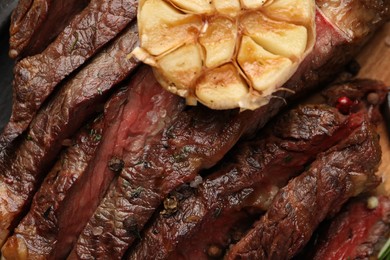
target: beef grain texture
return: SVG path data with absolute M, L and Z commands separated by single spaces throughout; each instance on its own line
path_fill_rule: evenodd
M 71 256 L 85 259 L 97 257 L 108 257 L 119 260 L 138 236 L 139 232 L 162 201 L 171 191 L 184 183 L 192 181 L 201 169 L 209 168 L 214 165 L 228 152 L 241 136 L 251 134 L 262 126 L 273 116 L 277 113 L 285 103 L 279 99 L 273 99 L 269 104 L 253 112 L 249 111 L 237 114 L 232 111 L 219 112 L 211 111 L 201 108 L 196 108 L 183 113 L 170 129 L 166 129 L 164 139 L 155 142 L 140 160 L 147 164 L 139 164 L 132 162 L 122 171 L 121 175 L 112 186 L 82 233 Z M 347 38 L 331 25 L 321 14 L 317 13 L 316 20 L 317 40 L 313 52 L 309 54 L 296 73 L 284 86 L 298 94 L 312 88 L 320 83 L 330 79 L 352 56 L 367 39 L 369 34 L 351 39 Z M 384 20 L 378 12 L 378 23 L 366 23 L 371 33 Z M 138 188 L 144 190 L 137 198 L 131 197 L 131 190 Z M 292 93 L 277 93 L 281 98 L 291 98 Z M 103 230 L 102 234 L 97 236 L 92 233 L 96 229 Z
M 74 16 L 87 6 L 89 0 L 19 0 L 18 4 L 14 10 L 11 17 L 10 36 L 10 45 L 9 56 L 12 58 L 22 58 L 26 56 L 31 56 L 42 52 L 55 38 L 68 24 Z
M 172 120 L 185 107 L 182 99 L 162 89 L 154 78 L 151 70 L 147 67 L 143 67 L 130 81 L 125 89 L 120 89 L 107 103 L 104 115 L 105 125 L 104 132 L 101 138 L 101 143 L 93 159 L 80 177 L 72 183 L 71 187 L 63 194 L 64 198 L 56 211 L 53 211 L 57 225 L 55 234 L 41 231 L 40 236 L 44 238 L 46 242 L 45 247 L 33 249 L 29 247 L 30 250 L 37 250 L 36 253 L 50 259 L 63 259 L 68 255 L 79 234 L 95 210 L 111 182 L 119 173 L 125 161 L 124 153 L 130 151 L 139 152 L 139 147 L 147 143 L 149 138 L 159 134 L 162 128 Z M 29 231 L 22 234 L 16 230 L 17 245 L 24 243 L 24 236 L 30 236 Z M 9 247 L 9 253 L 16 249 L 20 253 L 17 247 Z M 54 196 L 49 193 L 44 196 Z
M 304 247 L 317 227 L 325 218 L 334 216 L 348 199 L 361 193 L 370 190 L 381 182 L 375 174 L 381 158 L 381 150 L 376 132 L 370 122 L 366 121 L 343 142 L 333 147 L 327 151 L 319 155 L 306 172 L 290 181 L 287 186 L 281 189 L 273 201 L 267 212 L 241 240 L 231 248 L 225 259 L 290 259 Z
M 97 56 L 73 78 L 67 82 L 48 104 L 40 110 L 31 125 L 24 140 L 9 154 L 0 158 L 0 184 L 2 188 L 0 194 L 1 203 L 0 210 L 0 244 L 2 245 L 10 232 L 17 224 L 20 219 L 20 215 L 28 206 L 34 193 L 37 189 L 40 182 L 49 169 L 61 148 L 63 140 L 70 137 L 82 124 L 102 107 L 107 93 L 130 74 L 139 63 L 126 57 L 128 53 L 132 51 L 138 42 L 138 33 L 134 23 L 117 39 Z
M 238 221 L 230 221 L 239 211 L 252 206 L 256 209 L 266 210 L 278 190 L 286 184 L 288 180 L 304 170 L 306 164 L 314 160 L 317 154 L 326 150 L 345 138 L 362 123 L 362 113 L 357 114 L 347 117 L 340 114 L 337 109 L 326 106 L 309 105 L 292 110 L 281 116 L 261 134 L 257 138 L 240 143 L 215 173 L 205 179 L 198 189 L 187 199 L 180 201 L 177 213 L 167 216 L 161 213 L 154 222 L 144 231 L 142 240 L 129 255 L 128 259 L 207 259 L 207 248 L 211 245 L 222 247 L 228 246 L 230 228 Z M 214 229 L 215 225 L 220 228 Z
M 371 122 L 377 122 L 381 104 L 383 104 L 388 88 L 381 82 L 370 80 L 351 80 L 353 81 L 336 84 L 328 88 L 323 92 L 325 102 L 335 106 L 335 101 L 340 97 L 347 96 L 354 102 L 353 111 L 347 122 L 340 118 L 339 113 L 329 108 L 308 106 L 304 108 L 299 108 L 279 117 L 275 123 L 264 131 L 261 137 L 242 143 L 224 160 L 228 161 L 202 183 L 198 189 L 192 191 L 193 195 L 179 203 L 178 212 L 170 216 L 160 215 L 142 234 L 142 240 L 129 254 L 128 259 L 208 259 L 207 253 L 210 246 L 216 246 L 224 251 L 232 241 L 237 241 L 240 233 L 244 233 L 242 223 L 250 223 L 253 213 L 266 210 L 279 189 L 296 173 L 303 169 L 304 165 L 314 159 L 317 153 L 324 151 L 339 141 L 344 139 L 357 127 L 362 123 L 362 117 L 366 114 Z M 375 94 L 376 99 L 374 103 L 366 98 Z M 248 214 L 241 211 L 245 210 L 251 212 L 248 220 Z M 184 197 L 179 193 L 179 198 Z
M 324 259 L 334 260 L 341 259 L 368 259 L 376 256 L 390 235 L 390 198 L 383 196 L 378 197 L 379 202 L 377 207 L 373 209 L 367 208 L 367 196 L 351 202 L 333 219 L 328 227 L 319 234 L 316 245 L 310 249 L 316 253 L 308 258 L 317 260 Z
M 137 0 L 92 0 L 88 6 L 79 14 L 70 23 L 55 40 L 41 53 L 34 56 L 28 57 L 18 62 L 14 69 L 13 96 L 13 104 L 10 122 L 6 125 L 0 138 L 0 157 L 5 148 L 10 146 L 13 140 L 26 130 L 28 126 L 45 100 L 62 80 L 81 65 L 124 29 L 136 15 Z
M 80 178 L 87 168 L 89 163 L 95 154 L 103 132 L 104 121 L 102 117 L 98 117 L 92 124 L 83 128 L 73 140 L 67 139 L 69 147 L 64 151 L 42 184 L 39 190 L 35 195 L 30 210 L 15 230 L 13 236 L 8 239 L 2 250 L 2 256 L 8 259 L 37 259 L 49 256 L 52 251 L 57 238 L 60 224 L 57 218 L 58 214 L 69 191 L 74 183 Z

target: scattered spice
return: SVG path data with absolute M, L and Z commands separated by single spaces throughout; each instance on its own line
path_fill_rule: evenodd
M 103 234 L 103 228 L 101 227 L 95 227 L 94 229 L 93 227 L 92 234 L 95 236 L 99 236 Z
M 218 218 L 220 215 L 222 211 L 222 209 L 218 207 L 217 207 L 214 212 L 214 214 L 213 212 L 214 218 Z
M 186 218 L 185 218 L 184 222 L 189 223 L 195 223 L 199 221 L 200 219 L 200 217 L 195 215 L 192 215 L 190 216 Z
M 218 258 L 222 257 L 223 253 L 223 252 L 222 248 L 216 245 L 210 245 L 207 250 L 207 255 L 212 258 Z
M 343 114 L 349 114 L 352 108 L 353 104 L 354 104 L 352 100 L 345 96 L 338 98 L 337 101 L 336 108 Z
M 97 133 L 95 129 L 90 129 L 89 135 L 92 136 L 96 134 Z
M 142 187 L 138 187 L 132 191 L 130 195 L 131 198 L 138 198 L 140 196 L 144 189 Z
M 177 212 L 178 210 L 178 201 L 176 197 L 172 195 L 171 195 L 166 198 L 165 199 L 163 203 L 164 209 L 160 214 L 164 216 L 170 216 Z
M 97 142 L 101 140 L 102 139 L 102 135 L 97 131 L 99 130 L 91 129 L 89 133 L 93 140 L 93 141 Z
M 108 165 L 109 169 L 113 171 L 118 173 L 119 172 L 123 169 L 124 165 L 124 161 L 116 157 L 114 157 L 109 161 Z
M 51 207 L 50 205 L 45 211 L 43 214 L 43 217 L 46 219 L 48 219 L 50 213 L 53 209 L 52 205 Z
M 175 162 L 180 162 L 184 160 L 188 157 L 190 152 L 193 150 L 191 146 L 187 146 L 187 145 L 183 147 L 180 152 L 174 155 L 173 156 Z
M 380 100 L 378 93 L 372 92 L 373 93 L 369 93 L 367 96 L 367 102 L 372 105 L 377 105 L 379 102 L 379 98 Z
M 100 134 L 95 134 L 93 139 L 95 142 L 99 142 L 102 138 L 102 135 Z
M 74 34 L 75 39 L 72 44 L 70 48 L 70 52 L 72 52 L 75 48 L 79 40 L 79 38 L 78 33 L 74 33 L 73 36 Z
M 143 163 L 143 167 L 146 169 L 148 169 L 152 167 L 151 163 L 147 161 L 144 161 Z
M 291 154 L 289 154 L 283 159 L 284 163 L 286 163 L 287 164 L 291 162 L 293 158 Z
M 173 125 L 169 127 L 166 131 L 166 136 L 169 138 L 167 139 L 172 139 L 176 137 L 174 133 L 173 134 L 174 127 Z
M 27 142 L 28 141 L 32 141 L 33 140 L 32 136 L 28 134 L 26 137 Z
M 370 209 L 374 209 L 378 207 L 379 201 L 377 197 L 376 196 L 372 196 L 368 198 L 367 203 L 367 208 Z
M 199 175 L 198 176 L 197 175 L 191 183 L 190 182 L 190 187 L 193 188 L 198 188 L 199 185 L 203 182 L 203 178 Z
M 124 228 L 131 234 L 140 239 L 141 239 L 140 233 L 136 219 L 133 217 L 129 217 L 125 219 L 123 223 Z

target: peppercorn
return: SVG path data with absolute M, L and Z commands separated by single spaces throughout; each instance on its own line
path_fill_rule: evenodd
M 349 114 L 351 111 L 352 107 L 354 104 L 354 102 L 352 100 L 345 96 L 338 98 L 337 101 L 336 108 L 343 114 Z
M 124 161 L 118 158 L 114 157 L 109 161 L 109 162 L 108 166 L 110 170 L 114 171 L 115 172 L 119 172 L 123 169 L 124 165 Z
M 378 93 L 372 92 L 371 94 L 370 92 L 367 96 L 367 102 L 372 105 L 377 105 L 379 102 L 379 97 Z
M 210 245 L 207 250 L 207 255 L 212 258 L 220 258 L 222 256 L 223 252 L 223 251 L 219 246 L 215 245 Z

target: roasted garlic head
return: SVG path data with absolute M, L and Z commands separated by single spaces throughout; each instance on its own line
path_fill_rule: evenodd
M 294 73 L 300 64 L 313 47 L 315 40 L 315 0 L 139 0 L 138 23 L 140 39 L 140 46 L 131 53 L 137 58 L 153 67 L 156 78 L 164 88 L 187 99 L 187 103 L 195 105 L 197 101 L 213 109 L 255 109 L 268 103 L 272 96 Z

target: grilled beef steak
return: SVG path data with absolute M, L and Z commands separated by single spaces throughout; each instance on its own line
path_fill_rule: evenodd
M 317 236 L 317 241 L 315 247 L 311 249 L 315 253 L 307 259 L 327 259 L 331 260 L 342 259 L 368 259 L 371 257 L 375 257 L 390 235 L 390 201 L 388 197 L 380 196 L 382 197 L 363 198 L 349 203 L 337 217 L 331 221 L 331 224 Z M 376 205 L 370 205 L 370 200 L 374 200 L 373 204 L 379 203 Z
M 54 259 L 66 257 L 82 231 L 69 258 L 121 258 L 160 203 L 165 199 L 166 213 L 170 214 L 176 210 L 175 200 L 167 195 L 183 183 L 192 181 L 200 170 L 213 166 L 230 150 L 241 137 L 251 135 L 265 124 L 284 104 L 283 99 L 290 99 L 293 95 L 289 92 L 281 92 L 267 105 L 255 111 L 211 111 L 200 106 L 183 111 L 184 105 L 180 99 L 162 90 L 155 81 L 150 70 L 144 68 L 140 70 L 125 90 L 119 91 L 106 106 L 104 135 L 94 158 L 81 176 L 70 185 L 55 210 L 46 208 L 44 215 L 56 219 L 56 229 L 55 235 L 48 233 L 49 238 L 43 253 L 29 247 L 31 239 L 23 238 L 23 222 L 4 249 L 4 255 L 42 255 Z M 122 45 L 100 55 L 78 74 L 74 74 L 45 104 L 36 116 L 38 110 L 57 85 L 118 34 L 134 18 L 136 2 L 128 0 L 92 0 L 89 6 L 85 8 L 43 53 L 22 60 L 15 69 L 15 88 L 13 114 L 10 121 L 0 139 L 0 176 L 0 238 L 2 243 L 18 222 L 22 213 L 26 209 L 46 170 L 50 167 L 64 140 L 73 134 L 86 118 L 95 112 L 104 99 L 103 94 L 126 77 L 137 63 L 132 60 L 125 62 L 126 54 L 118 60 Z M 317 41 L 313 51 L 302 64 L 294 76 L 283 86 L 298 95 L 331 78 L 356 52 L 376 28 L 383 22 L 390 3 L 386 1 L 352 1 L 347 3 L 364 4 L 366 15 L 361 10 L 344 12 L 349 8 L 348 4 L 334 8 L 327 20 L 320 11 L 316 15 Z M 33 118 L 33 122 L 25 139 L 14 140 L 25 131 Z M 352 34 L 345 33 L 352 20 Z M 114 44 L 126 42 L 125 36 Z M 128 43 L 135 44 L 134 38 L 130 38 Z M 246 196 L 244 192 L 231 196 Z M 327 6 L 322 5 L 322 10 L 325 14 Z M 65 182 L 69 184 L 67 176 L 63 176 Z M 78 83 L 89 82 L 83 87 Z M 40 232 L 40 236 L 45 237 L 45 232 Z
M 108 257 L 115 259 L 121 258 L 128 248 L 138 236 L 138 231 L 142 229 L 154 211 L 166 196 L 174 189 L 186 182 L 190 182 L 198 173 L 202 169 L 209 168 L 215 164 L 226 154 L 242 135 L 248 135 L 260 128 L 274 115 L 280 110 L 284 103 L 278 99 L 273 99 L 269 104 L 255 111 L 247 111 L 239 114 L 232 111 L 210 111 L 200 107 L 184 112 L 170 128 L 165 130 L 165 134 L 161 140 L 156 140 L 137 161 L 127 162 L 128 167 L 125 167 L 120 176 L 112 186 L 82 233 L 74 250 L 72 256 L 81 258 Z M 323 17 L 319 12 L 316 17 L 317 33 L 317 41 L 313 51 L 301 65 L 296 74 L 283 86 L 297 93 L 301 93 L 326 80 L 345 63 L 364 41 L 365 37 L 350 38 L 341 33 Z M 142 193 L 136 198 L 132 197 L 130 192 L 134 189 L 143 189 Z M 293 94 L 279 92 L 279 96 L 286 98 Z M 104 231 L 98 236 L 94 235 L 92 231 L 98 229 Z M 138 164 L 141 160 L 147 164 Z
M 51 255 L 59 230 L 59 224 L 57 218 L 59 212 L 68 193 L 72 186 L 81 176 L 87 168 L 89 163 L 95 154 L 103 132 L 103 118 L 99 117 L 91 125 L 85 126 L 73 140 L 67 139 L 69 148 L 61 154 L 59 159 L 50 172 L 35 195 L 29 212 L 23 219 L 14 232 L 14 236 L 9 239 L 2 249 L 2 255 L 7 259 L 36 259 Z
M 14 69 L 14 81 L 13 106 L 10 121 L 4 129 L 0 139 L 0 154 L 17 137 L 26 129 L 42 104 L 52 92 L 58 83 L 75 70 L 118 34 L 133 20 L 136 15 L 136 8 L 137 2 L 134 0 L 92 0 L 88 6 L 79 14 L 70 23 L 56 39 L 41 53 L 34 56 L 28 57 L 18 62 Z
M 315 228 L 327 217 L 333 216 L 349 198 L 371 189 L 379 184 L 379 179 L 374 175 L 381 158 L 381 152 L 377 134 L 369 122 L 365 121 L 362 125 L 351 134 L 346 140 L 327 151 L 319 155 L 306 172 L 292 180 L 288 185 L 281 189 L 273 201 L 267 212 L 243 238 L 229 250 L 226 259 L 290 259 L 308 242 Z
M 229 235 L 224 236 L 221 241 L 212 241 L 216 236 L 208 233 L 215 226 L 225 226 L 229 232 L 229 227 L 237 221 L 229 223 L 231 218 L 246 207 L 252 204 L 261 210 L 266 210 L 277 190 L 285 185 L 289 179 L 302 171 L 307 163 L 311 162 L 319 152 L 324 151 L 349 135 L 361 122 L 362 115 L 354 115 L 349 118 L 340 114 L 336 109 L 326 106 L 304 106 L 289 112 L 280 117 L 277 122 L 260 135 L 254 140 L 249 140 L 238 145 L 219 170 L 206 179 L 197 190 L 193 191 L 193 195 L 178 204 L 177 213 L 170 215 L 160 214 L 150 227 L 146 230 L 140 243 L 129 255 L 129 259 L 207 259 L 206 251 L 210 244 L 228 246 Z M 216 230 L 217 235 L 224 235 L 222 230 Z M 225 224 L 215 224 L 221 222 L 221 218 L 225 219 Z M 198 236 L 205 232 L 203 237 Z
M 9 233 L 17 223 L 19 217 L 28 206 L 30 201 L 40 182 L 61 148 L 62 141 L 70 136 L 92 115 L 103 106 L 106 93 L 123 80 L 132 72 L 138 63 L 134 59 L 129 59 L 125 56 L 134 48 L 138 41 L 138 35 L 134 23 L 115 41 L 98 55 L 74 77 L 66 83 L 50 102 L 40 110 L 31 124 L 24 141 L 23 139 L 19 146 L 13 148 L 9 154 L 0 158 L 0 184 L 3 188 L 0 194 L 2 202 L 0 209 L 0 225 L 1 229 L 0 244 L 3 244 Z
M 42 1 L 34 0 L 19 0 L 17 7 L 15 8 L 11 17 L 10 36 L 10 47 L 9 54 L 11 58 L 23 57 L 37 54 L 44 50 L 51 41 L 57 36 L 76 14 L 80 12 L 88 3 L 88 0 L 46 0 Z
M 102 137 L 101 144 L 89 166 L 77 180 L 68 180 L 68 176 L 59 175 L 61 182 L 74 182 L 64 194 L 65 198 L 51 211 L 56 222 L 51 222 L 51 219 L 44 219 L 46 227 L 54 228 L 56 233 L 39 232 L 41 238 L 46 240 L 36 248 L 32 248 L 29 236 L 34 237 L 24 228 L 24 222 L 15 230 L 15 234 L 3 250 L 3 254 L 22 254 L 18 248 L 27 248 L 31 251 L 31 255 L 40 255 L 52 259 L 61 259 L 67 256 L 79 234 L 97 206 L 113 178 L 118 175 L 123 166 L 121 162 L 126 162 L 126 156 L 135 156 L 140 152 L 140 148 L 151 138 L 159 133 L 161 129 L 174 118 L 176 114 L 184 108 L 184 104 L 180 98 L 161 89 L 149 68 L 144 67 L 135 76 L 128 85 L 127 89 L 120 90 L 107 104 L 105 115 L 105 129 Z M 44 196 L 53 197 L 55 190 L 51 190 Z
M 163 128 L 173 120 L 184 107 L 183 101 L 178 97 L 162 89 L 155 80 L 150 69 L 144 67 L 132 80 L 128 89 L 120 92 L 109 102 L 109 106 L 118 106 L 118 110 L 112 112 L 108 110 L 109 116 L 105 119 L 108 125 L 102 138 L 102 143 L 95 157 L 88 170 L 74 186 L 68 195 L 62 210 L 57 214 L 60 231 L 55 247 L 52 253 L 53 260 L 63 257 L 72 249 L 72 245 L 98 205 L 113 178 L 119 175 L 123 167 L 127 167 L 127 162 L 133 157 L 137 157 L 143 150 L 139 148 L 148 144 L 149 140 L 159 135 Z M 94 233 L 99 234 L 100 230 L 95 228 Z M 70 216 L 77 216 L 77 218 L 70 218 Z M 137 190 L 132 193 L 137 194 Z
M 256 208 L 262 210 L 267 209 L 278 189 L 285 185 L 287 180 L 303 170 L 304 166 L 315 158 L 316 154 L 327 149 L 339 141 L 346 138 L 352 131 L 362 123 L 362 117 L 365 113 L 370 117 L 370 121 L 377 121 L 372 115 L 379 113 L 379 107 L 383 102 L 386 95 L 387 88 L 380 82 L 369 80 L 354 80 L 349 82 L 332 86 L 323 93 L 328 103 L 337 106 L 337 100 L 341 97 L 350 97 L 354 102 L 352 108 L 356 114 L 351 114 L 348 120 L 333 108 L 318 106 L 310 106 L 298 108 L 282 116 L 270 126 L 256 139 L 241 143 L 226 159 L 227 163 L 223 164 L 218 171 L 206 179 L 197 190 L 189 190 L 190 196 L 180 201 L 177 212 L 171 216 L 161 215 L 142 233 L 143 239 L 129 254 L 128 259 L 207 259 L 208 248 L 217 247 L 221 254 L 231 241 L 236 239 L 239 222 L 248 222 L 248 214 L 241 211 Z M 366 100 L 368 96 L 376 96 L 376 103 L 372 104 Z

